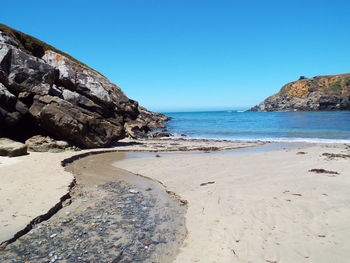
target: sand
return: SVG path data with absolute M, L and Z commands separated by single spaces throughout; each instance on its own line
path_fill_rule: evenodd
M 190 141 L 181 139 L 180 140 L 166 139 L 140 140 L 136 141 L 128 139 L 125 139 L 115 144 L 113 148 L 86 150 L 76 152 L 70 151 L 59 153 L 40 153 L 32 152 L 28 155 L 14 158 L 0 157 L 0 244 L 11 238 L 18 232 L 24 229 L 31 221 L 37 217 L 47 213 L 53 207 L 60 202 L 60 198 L 69 192 L 69 186 L 75 177 L 70 173 L 65 171 L 61 164 L 62 160 L 78 154 L 94 151 L 150 151 L 155 152 L 168 150 L 172 151 L 185 150 L 197 150 L 199 149 L 209 151 L 213 146 L 216 149 L 232 149 L 250 146 L 261 145 L 261 143 L 241 143 L 222 141 L 194 140 Z
M 164 187 L 156 181 L 127 172 L 112 165 L 116 160 L 123 157 L 124 153 L 113 152 L 101 154 L 94 154 L 77 160 L 65 167 L 66 170 L 74 173 L 76 180 L 76 187 L 70 192 L 71 198 L 71 205 L 66 205 L 49 219 L 37 225 L 28 233 L 7 246 L 5 250 L 0 251 L 0 262 L 11 262 L 15 257 L 18 262 L 85 262 L 118 262 L 118 258 L 122 257 L 122 262 L 173 262 L 179 248 L 182 244 L 186 234 L 184 217 L 187 207 L 176 195 L 171 195 L 165 191 Z
M 59 160 L 72 153 L 55 154 L 51 153 L 30 153 L 30 155 L 12 158 L 1 157 L 0 169 L 0 243 L 13 237 L 15 233 L 25 228 L 30 222 L 33 219 L 48 212 L 52 207 L 60 201 L 60 198 L 68 192 L 68 187 L 74 178 L 72 174 L 65 172 Z
M 336 153 L 349 153 L 345 146 L 333 145 L 318 145 L 303 149 L 307 154 L 297 154 L 301 149 L 237 155 L 206 155 L 166 156 L 123 160 L 116 163 L 118 167 L 156 179 L 164 183 L 166 187 L 188 201 L 188 211 L 186 215 L 186 223 L 188 235 L 175 262 L 344 262 L 348 262 L 350 257 L 350 223 L 350 159 L 339 159 L 329 160 L 320 154 L 327 152 Z M 339 175 L 315 174 L 307 171 L 314 168 L 321 168 L 339 172 Z M 208 182 L 216 183 L 199 186 Z
M 188 210 L 186 214 L 186 225 L 188 234 L 174 262 L 329 262 L 347 262 L 350 257 L 350 225 L 348 221 L 350 214 L 350 158 L 327 158 L 321 153 L 337 153 L 350 154 L 349 146 L 344 145 L 307 145 L 272 151 L 241 151 L 245 154 L 208 154 L 170 154 L 158 153 L 160 157 L 153 153 L 116 162 L 116 166 L 134 173 L 143 175 L 162 182 L 166 188 L 188 201 Z M 26 218 L 35 217 L 43 206 L 50 207 L 67 188 L 73 176 L 63 171 L 59 164 L 59 160 L 77 153 L 54 154 L 44 153 L 20 157 L 18 163 L 0 167 L 0 185 L 1 209 L 1 237 L 5 231 L 3 226 L 7 224 L 18 227 L 20 217 Z M 128 151 L 139 150 L 166 150 L 167 146 L 162 142 L 136 143 L 128 141 L 120 144 L 115 149 Z M 336 171 L 338 175 L 312 173 L 308 171 L 315 168 Z M 8 218 L 16 212 L 15 223 Z M 171 141 L 168 145 L 179 142 Z M 307 154 L 296 154 L 301 151 Z

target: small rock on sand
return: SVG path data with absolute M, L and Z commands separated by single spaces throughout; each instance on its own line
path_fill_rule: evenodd
M 7 138 L 0 138 L 0 156 L 5 156 L 14 157 L 24 155 L 28 154 L 27 153 L 27 147 L 25 144 L 18 142 L 12 140 Z
M 136 189 L 131 189 L 130 188 L 129 193 L 136 194 L 140 192 Z

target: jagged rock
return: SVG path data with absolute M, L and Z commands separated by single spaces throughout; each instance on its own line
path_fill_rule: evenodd
M 50 87 L 54 82 L 57 76 L 57 71 L 52 67 L 40 59 L 29 55 L 23 51 L 13 46 L 1 44 L 2 48 L 0 50 L 0 81 L 14 94 L 25 91 L 38 93 L 36 94 L 46 95 Z
M 262 103 L 250 109 L 250 111 L 307 111 L 330 110 L 350 110 L 350 74 L 342 74 L 340 75 L 317 76 L 312 78 L 301 78 L 297 81 L 286 84 L 278 93 L 265 99 Z
M 7 36 L 4 32 L 0 31 L 0 42 L 10 45 L 17 47 L 18 47 L 18 45 L 16 41 L 15 41 L 11 38 Z
M 25 144 L 11 140 L 7 138 L 0 138 L 0 156 L 5 156 L 14 157 L 24 155 L 28 154 L 27 153 L 27 147 Z
M 158 129 L 162 129 L 166 127 L 167 126 L 163 123 L 165 122 L 171 119 L 171 118 L 163 114 L 159 113 L 151 112 L 146 109 L 143 107 L 139 106 L 138 108 L 139 114 L 136 120 L 140 122 L 142 122 L 148 127 L 148 131 L 152 131 Z
M 156 132 L 151 135 L 154 139 L 155 138 L 170 137 L 174 135 L 172 133 L 164 132 Z
M 128 136 L 132 138 L 141 138 L 145 137 L 145 134 L 150 130 L 148 126 L 144 123 L 139 121 L 130 121 L 125 124 L 125 130 Z
M 56 138 L 63 139 L 79 146 L 88 148 L 109 146 L 112 142 L 123 138 L 127 135 L 134 137 L 142 137 L 149 131 L 163 127 L 167 117 L 161 114 L 153 113 L 140 106 L 137 102 L 129 99 L 118 86 L 112 83 L 104 76 L 68 55 L 37 39 L 0 24 L 0 136 L 16 137 L 23 141 L 35 135 L 51 135 Z
M 59 80 L 64 83 L 66 87 L 96 101 L 96 100 L 104 104 L 109 105 L 114 108 L 114 106 L 123 103 L 130 104 L 129 100 L 117 85 L 113 84 L 106 78 L 100 74 L 94 71 L 76 63 L 61 55 L 55 52 L 48 50 L 42 58 L 47 63 L 59 71 Z M 129 110 L 133 111 L 135 109 L 131 106 Z
M 20 122 L 22 117 L 27 113 L 28 109 L 23 103 L 16 98 L 16 96 L 9 92 L 5 87 L 5 86 L 0 83 L 0 123 L 1 127 L 10 126 L 8 127 L 13 127 L 19 122 Z
M 130 121 L 125 124 L 125 129 L 128 136 L 132 138 L 140 138 L 145 137 L 146 133 L 147 133 L 154 130 L 161 129 L 166 127 L 164 123 L 163 122 L 167 121 L 171 118 L 163 114 L 151 112 L 147 110 L 143 107 L 139 106 L 138 108 L 139 114 L 136 120 L 134 121 Z
M 47 136 L 48 137 L 38 135 L 30 138 L 31 139 L 26 140 L 25 144 L 27 145 L 29 151 L 40 152 L 59 152 L 64 150 L 70 147 L 69 143 L 65 141 L 55 140 Z
M 34 96 L 34 102 L 29 110 L 30 113 L 38 123 L 38 125 L 45 128 L 45 130 L 59 138 L 67 138 L 67 140 L 72 141 L 79 145 L 91 148 L 109 145 L 111 142 L 116 141 L 124 137 L 124 133 L 123 126 L 115 120 L 108 121 L 108 119 L 103 118 L 97 113 L 93 112 L 77 107 L 66 101 L 57 97 L 47 95 L 45 96 Z

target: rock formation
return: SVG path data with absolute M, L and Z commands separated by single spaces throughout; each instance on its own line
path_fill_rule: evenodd
M 26 146 L 28 147 L 28 151 L 41 152 L 61 152 L 67 149 L 70 149 L 68 142 L 55 140 L 49 137 L 39 136 L 41 135 L 37 135 L 32 137 L 25 141 Z
M 35 38 L 8 27 L 0 24 L 0 135 L 23 141 L 35 135 L 51 136 L 57 139 L 65 140 L 81 147 L 87 148 L 108 146 L 112 142 L 124 138 L 129 130 L 131 136 L 142 136 L 147 132 L 165 126 L 161 123 L 167 120 L 166 116 L 148 111 L 126 96 L 118 86 L 112 83 L 104 76 L 68 55 Z
M 298 80 L 287 84 L 276 94 L 267 98 L 260 104 L 250 109 L 250 111 L 314 111 L 345 110 L 350 110 L 350 74 L 342 74 L 338 75 L 317 76 L 312 78 L 306 78 L 302 77 Z
M 11 140 L 7 138 L 0 138 L 0 156 L 4 156 L 15 157 L 27 154 L 27 147 L 25 144 Z

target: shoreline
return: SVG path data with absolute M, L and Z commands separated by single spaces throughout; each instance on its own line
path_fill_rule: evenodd
M 137 170 L 139 169 L 137 165 L 139 163 L 149 162 L 152 163 L 156 162 L 158 166 L 158 161 L 169 160 L 180 160 L 184 158 L 189 158 L 189 160 L 204 159 L 208 161 L 208 158 L 220 159 L 225 158 L 237 156 L 241 159 L 246 157 L 242 157 L 242 153 L 248 149 L 248 156 L 259 156 L 273 154 L 275 155 L 279 152 L 294 152 L 294 154 L 302 148 L 295 147 L 294 149 L 284 149 L 274 150 L 271 152 L 256 152 L 254 153 L 250 152 L 249 148 L 238 148 L 243 145 L 236 145 L 236 150 L 239 153 L 231 153 L 236 151 L 228 149 L 227 145 L 223 150 L 219 150 L 211 148 L 213 151 L 209 154 L 202 151 L 192 152 L 190 150 L 201 148 L 203 149 L 203 146 L 195 145 L 190 146 L 186 145 L 187 146 L 175 145 L 179 148 L 184 147 L 190 151 L 174 153 L 172 150 L 167 153 L 163 150 L 167 147 L 167 144 L 160 147 L 160 141 L 164 140 L 150 140 L 148 145 L 139 145 L 140 141 L 135 144 L 129 141 L 122 142 L 123 146 L 116 147 L 103 150 L 99 149 L 90 150 L 82 151 L 82 153 L 72 153 L 54 154 L 56 158 L 55 157 L 56 161 L 64 155 L 69 158 L 73 156 L 80 155 L 89 155 L 94 152 L 105 151 L 109 152 L 120 151 L 119 147 L 128 147 L 124 150 L 130 152 L 130 148 L 134 148 L 135 152 L 130 153 L 131 155 L 135 154 L 137 155 L 140 150 L 151 149 L 148 153 L 145 153 L 148 157 L 143 156 L 143 158 L 130 158 L 122 161 L 118 161 L 117 164 L 118 168 L 122 164 L 121 168 L 125 168 L 135 174 L 148 177 L 152 180 L 155 180 L 159 182 L 170 191 L 180 195 L 183 199 L 184 197 L 182 193 L 172 186 L 173 182 L 168 184 L 166 179 L 158 176 L 159 172 L 154 175 L 153 172 L 149 174 L 150 165 L 146 165 L 145 169 Z M 312 145 L 304 144 L 312 148 L 310 149 L 320 147 L 324 149 L 343 150 L 347 147 L 344 145 Z M 160 158 L 154 158 L 154 152 L 161 152 Z M 163 165 L 161 165 L 160 168 L 165 174 L 167 171 Z M 174 145 L 170 145 L 171 142 L 166 142 L 170 147 L 174 147 Z M 205 147 L 212 147 L 211 143 L 214 142 L 209 142 L 211 146 L 204 146 Z M 184 247 L 186 247 L 189 245 L 185 242 Z M 180 252 L 179 259 L 183 253 Z M 206 139 L 205 141 L 201 141 L 201 143 L 208 141 Z M 82 160 L 90 157 L 84 157 Z M 262 149 L 264 146 L 259 145 Z M 190 219 L 186 216 L 186 220 Z M 102 156 L 105 154 L 98 154 Z M 192 202 L 190 200 L 190 207 Z M 233 148 L 233 145 L 229 146 Z M 42 155 L 48 155 L 47 153 Z M 129 168 L 129 166 L 132 162 L 132 164 Z M 199 166 L 203 166 L 203 162 L 202 164 Z M 189 230 L 191 235 L 191 228 L 190 230 Z M 214 187 L 216 184 L 214 182 Z M 184 249 L 182 247 L 181 251 Z M 126 167 L 123 166 L 126 164 Z M 51 218 L 48 222 L 50 222 Z M 309 150 L 305 149 L 307 151 Z M 184 260 L 186 259 L 182 258 Z
M 224 138 L 217 137 L 219 138 L 207 137 L 190 137 L 178 135 L 174 135 L 166 138 L 166 139 L 183 140 L 187 140 L 194 141 L 198 140 L 221 141 L 231 142 L 248 143 L 300 143 L 323 144 L 350 144 L 350 139 L 335 139 L 321 138 L 317 138 L 309 137 L 311 138 L 299 137 L 278 137 L 274 138 L 272 137 L 242 138 L 228 138 L 222 137 Z
M 188 210 L 186 217 L 188 236 L 175 262 L 327 262 L 333 261 L 345 262 L 350 255 L 350 245 L 347 240 L 350 230 L 345 219 L 350 215 L 350 203 L 349 194 L 350 180 L 347 168 L 349 165 L 350 149 L 348 145 L 331 144 L 316 144 L 306 148 L 282 149 L 275 151 L 244 154 L 200 154 L 172 155 L 160 154 L 160 158 L 151 157 L 130 159 L 117 162 L 117 166 L 135 173 L 140 173 L 161 181 L 170 189 L 188 201 Z M 322 170 L 319 174 L 311 170 Z

